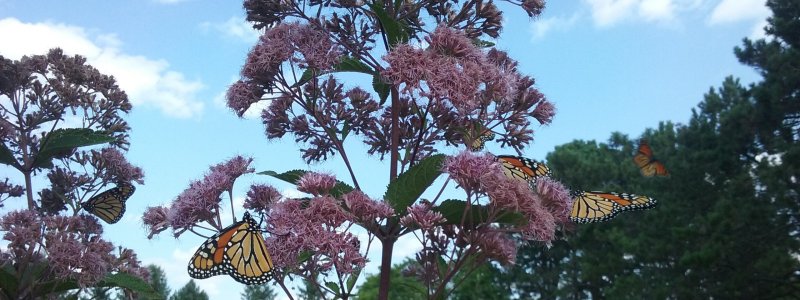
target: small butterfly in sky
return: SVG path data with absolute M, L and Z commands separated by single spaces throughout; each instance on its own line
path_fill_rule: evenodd
M 666 176 L 669 174 L 666 168 L 663 163 L 658 160 L 654 157 L 653 152 L 646 140 L 642 139 L 640 141 L 637 153 L 633 158 L 634 162 L 640 170 L 641 174 L 646 177 L 659 176 Z

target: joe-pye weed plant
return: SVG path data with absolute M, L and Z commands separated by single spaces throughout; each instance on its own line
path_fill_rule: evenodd
M 417 276 L 427 289 L 421 293 L 429 299 L 444 299 L 460 283 L 453 279 L 491 261 L 513 265 L 517 246 L 513 237 L 546 243 L 554 239 L 557 227 L 568 221 L 570 202 L 566 187 L 547 177 L 531 185 L 505 176 L 495 157 L 472 146 L 482 139 L 519 153 L 533 141 L 533 125 L 550 124 L 555 112 L 554 105 L 534 87 L 534 78 L 518 73 L 517 62 L 484 38 L 499 38 L 503 15 L 493 1 L 280 1 L 248 0 L 243 3 L 249 21 L 263 33 L 246 58 L 239 80 L 227 89 L 227 104 L 240 118 L 254 103 L 269 101 L 261 116 L 268 139 L 280 139 L 289 133 L 300 146 L 300 155 L 309 163 L 340 157 L 348 172 L 336 175 L 302 170 L 260 172 L 296 185 L 298 190 L 310 195 L 304 198 L 285 197 L 269 184 L 252 184 L 243 207 L 266 216 L 266 244 L 275 265 L 274 280 L 292 297 L 285 284 L 290 275 L 305 278 L 326 298 L 352 298 L 355 284 L 367 262 L 366 256 L 373 242 L 380 242 L 380 299 L 387 299 L 391 283 L 390 271 L 395 243 L 402 235 L 413 234 L 423 249 L 415 255 L 416 263 L 404 273 Z M 190 231 L 206 237 L 226 226 L 221 221 L 224 194 L 230 199 L 230 210 L 235 217 L 232 192 L 235 179 L 254 170 L 248 157 L 238 156 L 212 167 L 202 179 L 195 181 L 168 206 L 149 208 L 143 217 L 152 235 L 171 228 L 176 237 Z M 388 159 L 389 167 L 384 173 L 388 187 L 383 195 L 365 195 L 358 179 L 376 174 L 356 174 L 345 140 L 361 138 L 373 158 Z M 508 7 L 519 7 L 531 17 L 539 15 L 545 4 L 541 0 L 507 1 Z M 339 75 L 346 71 L 370 78 L 373 85 L 346 89 Z M 449 187 L 464 190 L 462 199 L 443 199 L 442 194 Z M 446 147 L 464 148 L 451 156 L 440 154 Z M 357 226 L 368 232 L 364 240 L 352 233 Z M 437 191 L 432 199 L 420 198 L 428 188 Z M 431 186 L 439 176 L 447 176 L 440 187 Z

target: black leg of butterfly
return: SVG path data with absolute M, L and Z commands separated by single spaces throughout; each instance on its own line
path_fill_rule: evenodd
M 125 201 L 135 192 L 135 187 L 129 183 L 118 183 L 117 186 L 101 193 L 91 198 L 87 201 L 81 203 L 81 207 L 88 212 L 93 214 L 104 221 L 110 224 L 114 224 L 120 220 L 124 214 L 126 208 Z

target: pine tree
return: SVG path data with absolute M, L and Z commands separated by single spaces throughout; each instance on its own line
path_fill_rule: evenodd
M 150 274 L 149 283 L 153 288 L 161 297 L 161 299 L 167 299 L 171 291 L 167 283 L 167 280 L 164 272 L 158 265 L 151 264 L 147 266 L 149 270 Z
M 262 284 L 260 285 L 247 285 L 241 295 L 241 300 L 269 300 L 274 299 L 278 296 L 271 287 L 267 284 Z
M 174 293 L 170 298 L 170 300 L 207 300 L 209 299 L 208 295 L 197 286 L 194 280 L 190 280 L 186 285 Z

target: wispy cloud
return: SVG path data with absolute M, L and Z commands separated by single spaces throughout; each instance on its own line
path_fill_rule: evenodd
M 196 99 L 196 93 L 204 87 L 200 81 L 187 79 L 182 73 L 170 69 L 168 61 L 125 53 L 119 47 L 123 44 L 114 34 L 91 35 L 83 28 L 60 23 L 26 23 L 14 18 L 0 19 L 0 36 L 4 36 L 4 43 L 0 44 L 0 54 L 10 59 L 18 59 L 25 55 L 44 54 L 51 48 L 60 47 L 68 54 L 78 54 L 86 57 L 89 63 L 101 72 L 115 77 L 119 85 L 127 94 L 135 107 L 152 107 L 171 117 L 188 118 L 200 115 L 204 107 L 203 103 Z
M 254 29 L 251 24 L 242 17 L 232 17 L 223 22 L 205 22 L 200 24 L 201 28 L 208 30 L 212 30 L 216 32 L 221 33 L 225 36 L 233 38 L 247 43 L 254 44 L 258 39 L 260 35 L 259 31 Z
M 679 13 L 694 10 L 700 8 L 703 0 L 583 0 L 589 7 L 595 25 L 599 27 L 609 27 L 624 21 L 639 21 L 655 23 L 670 23 L 675 22 Z
M 569 18 L 561 16 L 551 17 L 537 20 L 530 24 L 530 29 L 532 36 L 532 40 L 539 40 L 544 38 L 549 32 L 554 31 L 565 31 L 570 29 L 576 23 L 579 18 L 579 14 L 575 13 Z
M 750 38 L 762 38 L 765 34 L 763 28 L 767 25 L 766 18 L 770 15 L 770 11 L 766 6 L 764 0 L 722 0 L 713 10 L 708 20 L 709 25 L 714 25 L 743 22 L 755 22 Z

